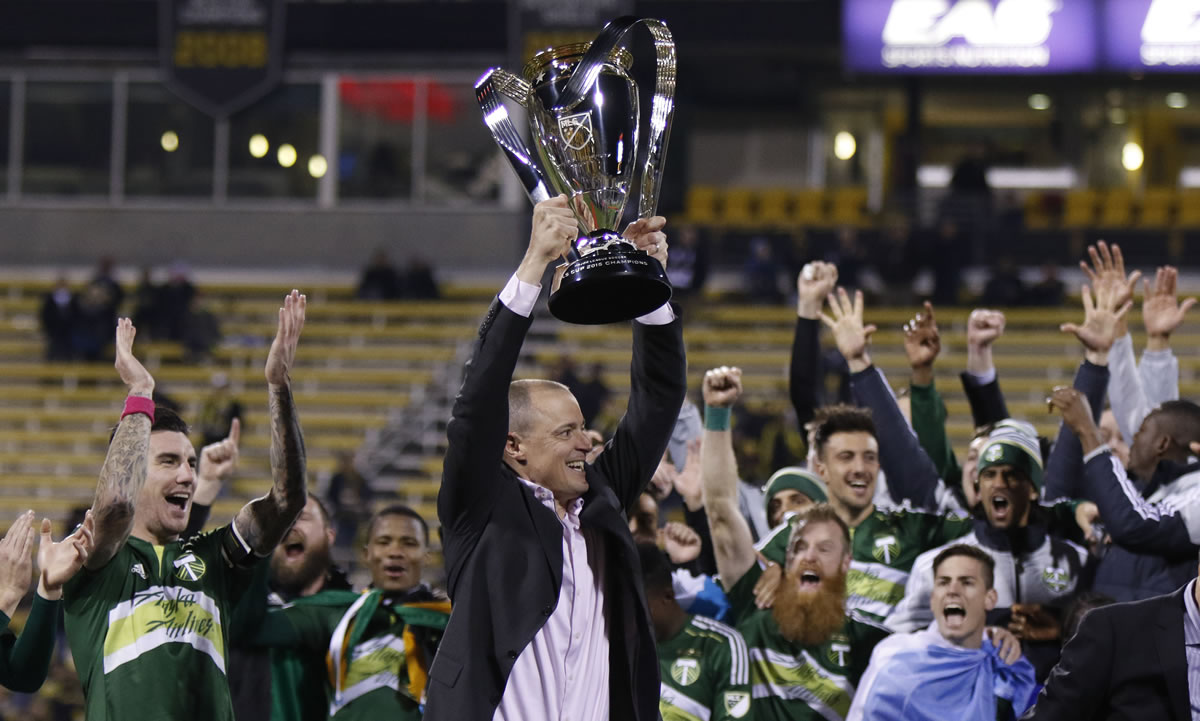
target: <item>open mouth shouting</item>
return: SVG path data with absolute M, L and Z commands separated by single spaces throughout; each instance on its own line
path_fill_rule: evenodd
M 801 592 L 814 592 L 820 589 L 821 583 L 821 577 L 818 571 L 812 568 L 803 568 L 798 573 L 798 587 Z
M 993 521 L 997 523 L 1002 523 L 1011 520 L 1013 511 L 1013 505 L 1011 497 L 1007 492 L 998 490 L 992 492 L 990 496 L 990 504 L 992 508 L 992 513 Z
M 175 491 L 165 497 L 166 501 L 172 508 L 173 513 L 180 515 L 186 515 L 188 512 L 188 508 L 191 497 L 190 492 L 184 491 Z
M 956 629 L 961 627 L 965 621 L 966 617 L 966 610 L 964 605 L 957 601 L 949 601 L 942 607 L 942 613 L 946 627 L 952 629 Z
M 303 537 L 298 534 L 290 534 L 286 539 L 283 547 L 287 560 L 292 561 L 297 560 L 302 557 L 306 548 Z
M 385 575 L 389 580 L 398 581 L 403 579 L 408 570 L 407 566 L 402 563 L 389 561 L 383 564 L 382 569 Z

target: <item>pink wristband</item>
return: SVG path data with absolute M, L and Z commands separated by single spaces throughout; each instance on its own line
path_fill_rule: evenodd
M 148 416 L 153 424 L 155 417 L 155 404 L 152 399 L 139 396 L 127 396 L 121 418 L 122 419 L 129 415 L 139 413 Z

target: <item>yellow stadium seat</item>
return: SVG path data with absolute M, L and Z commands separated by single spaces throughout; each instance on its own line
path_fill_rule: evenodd
M 1177 225 L 1181 227 L 1190 228 L 1200 227 L 1200 189 L 1194 188 L 1181 191 L 1178 197 L 1178 206 Z
M 757 224 L 753 208 L 754 192 L 746 188 L 734 188 L 726 191 L 723 196 L 722 209 L 719 218 L 721 224 L 731 227 L 740 228 L 753 227 Z
M 759 195 L 758 212 L 757 217 L 760 224 L 775 227 L 786 227 L 791 225 L 792 221 L 788 206 L 790 198 L 788 190 L 781 188 L 773 188 L 762 191 Z
M 1099 226 L 1107 228 L 1127 227 L 1132 223 L 1133 215 L 1133 193 L 1127 188 L 1116 188 L 1106 192 L 1100 208 Z
M 1091 227 L 1095 221 L 1095 212 L 1097 201 L 1097 193 L 1093 190 L 1073 190 L 1067 192 L 1064 201 L 1064 207 L 1062 225 L 1068 228 L 1080 228 Z
M 710 186 L 693 186 L 688 189 L 685 199 L 685 213 L 689 222 L 706 225 L 717 223 L 717 189 Z
M 1026 227 L 1030 229 L 1045 229 L 1050 227 L 1051 221 L 1046 205 L 1046 194 L 1035 192 L 1031 192 L 1025 196 L 1024 207 L 1024 222 Z
M 1170 188 L 1150 188 L 1144 192 L 1141 203 L 1141 211 L 1138 217 L 1137 226 L 1145 228 L 1167 228 L 1170 224 L 1172 208 L 1176 193 Z
M 867 193 L 865 188 L 859 187 L 850 187 L 833 190 L 830 215 L 830 222 L 836 225 L 845 225 L 860 226 L 866 224 L 865 205 Z
M 826 224 L 825 205 L 825 195 L 823 190 L 814 188 L 808 188 L 797 191 L 794 195 L 794 205 L 792 215 L 792 219 L 795 224 L 802 226 L 820 226 Z

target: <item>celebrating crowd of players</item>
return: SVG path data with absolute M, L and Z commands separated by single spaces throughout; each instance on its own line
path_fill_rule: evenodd
M 24 629 L 0 636 L 0 684 L 15 691 L 34 691 L 47 676 L 61 605 L 69 647 L 85 693 L 87 719 L 339 721 L 362 719 L 637 721 L 923 719 L 1107 718 L 1126 683 L 1161 689 L 1162 708 L 1185 719 L 1200 702 L 1178 686 L 1185 642 L 1200 644 L 1200 615 L 1193 590 L 1200 533 L 1200 407 L 1178 398 L 1178 366 L 1168 343 L 1192 303 L 1175 298 L 1176 270 L 1163 267 L 1146 286 L 1140 310 L 1149 342 L 1139 365 L 1126 327 L 1140 276 L 1126 273 L 1119 247 L 1089 248 L 1082 323 L 1062 326 L 1079 340 L 1084 354 L 1072 387 L 1054 388 L 1046 400 L 1063 418 L 1053 443 L 1009 413 L 991 354 L 1006 321 L 996 310 L 970 314 L 963 384 L 977 431 L 960 465 L 946 433 L 946 411 L 932 378 L 942 339 L 929 304 L 905 328 L 905 350 L 912 369 L 906 408 L 873 362 L 862 296 L 837 287 L 837 267 L 814 261 L 797 278 L 797 319 L 789 376 L 791 399 L 809 444 L 806 464 L 777 470 L 761 491 L 739 478 L 730 425 L 743 388 L 739 368 L 715 367 L 703 376 L 701 414 L 687 399 L 682 319 L 669 304 L 635 320 L 628 410 L 606 443 L 590 432 L 569 389 L 549 380 L 512 380 L 545 274 L 576 236 L 575 219 L 562 195 L 536 205 L 528 252 L 486 314 L 451 417 L 438 516 L 447 580 L 445 593 L 421 582 L 431 543 L 429 521 L 405 505 L 386 506 L 370 520 L 361 552 L 372 584 L 355 591 L 329 557 L 335 533 L 323 504 L 307 492 L 303 435 L 289 386 L 307 301 L 296 290 L 286 296 L 265 369 L 271 422 L 270 488 L 219 529 L 202 533 L 215 490 L 236 468 L 240 429 L 195 453 L 182 418 L 152 402 L 154 380 L 133 354 L 134 327 L 125 319 L 116 328 L 116 369 L 129 391 L 85 521 L 58 544 L 44 520 L 36 553 L 38 586 Z M 1092 607 L 1165 595 L 1180 596 L 1166 643 L 1179 658 L 1155 680 L 1129 681 L 1100 661 L 1124 641 L 1103 629 L 1119 612 L 1082 621 Z M 28 512 L 0 542 L 0 611 L 6 626 L 33 577 L 34 518 Z M 851 404 L 823 405 L 822 326 L 848 364 Z M 629 242 L 667 265 L 665 220 L 652 217 L 629 226 Z M 687 523 L 659 523 L 658 504 L 673 492 L 682 497 Z

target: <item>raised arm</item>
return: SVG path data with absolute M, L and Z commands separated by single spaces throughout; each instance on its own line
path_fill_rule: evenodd
M 229 434 L 225 439 L 207 445 L 201 451 L 196 480 L 196 489 L 193 495 L 188 525 L 180 538 L 186 539 L 196 535 L 202 531 L 209 518 L 212 506 L 225 482 L 229 480 L 236 468 L 239 457 L 240 427 L 240 418 L 234 417 L 231 423 Z
M 306 297 L 294 289 L 285 299 L 284 307 L 280 309 L 277 333 L 269 351 L 264 374 L 268 383 L 271 430 L 270 462 L 273 482 L 272 488 L 267 494 L 248 503 L 239 511 L 234 520 L 234 527 L 248 548 L 260 557 L 270 554 L 303 509 L 307 500 L 305 446 L 290 387 L 290 371 L 293 367 L 297 345 L 305 320 Z
M 701 449 L 701 471 L 704 504 L 707 514 L 718 572 L 725 590 L 733 588 L 757 560 L 748 521 L 739 512 L 737 487 L 738 477 L 729 420 L 731 407 L 742 393 L 741 369 L 721 367 L 707 372 L 703 382 L 703 396 L 705 404 L 705 428 Z
M 1200 492 L 1188 492 L 1183 498 L 1155 504 L 1145 500 L 1126 476 L 1124 469 L 1103 443 L 1087 398 L 1074 389 L 1060 388 L 1053 391 L 1050 404 L 1062 412 L 1064 424 L 1071 426 L 1080 441 L 1085 461 L 1085 482 L 1081 495 L 1097 504 L 1099 513 L 1114 541 L 1128 549 L 1164 555 L 1192 554 L 1200 543 Z
M 149 440 L 152 422 L 148 413 L 131 410 L 139 405 L 145 409 L 153 409 L 154 379 L 131 352 L 136 330 L 129 319 L 123 318 L 118 321 L 115 341 L 116 355 L 115 368 L 129 390 L 126 402 L 126 412 L 121 419 L 110 443 L 100 475 L 91 509 L 95 525 L 95 548 L 84 565 L 90 569 L 102 568 L 125 542 L 133 527 L 135 503 L 147 475 Z
M 939 476 L 945 479 L 959 478 L 961 473 L 945 428 L 946 414 L 944 403 L 936 388 L 933 372 L 934 363 L 940 351 L 940 337 L 932 304 L 927 301 L 924 305 L 924 311 L 905 324 L 903 330 L 905 335 L 904 346 L 910 366 L 911 425 L 921 445 L 935 465 Z
M 629 509 L 646 486 L 663 457 L 686 395 L 687 371 L 681 321 L 668 303 L 634 321 L 630 393 L 626 410 L 605 450 L 594 463 L 609 480 L 623 508 Z M 664 217 L 657 216 L 636 221 L 623 234 L 637 247 L 653 256 L 666 268 L 668 251 Z
M 484 317 L 447 425 L 447 446 L 437 504 L 451 588 L 454 582 L 453 568 L 455 560 L 483 528 L 499 489 L 497 470 L 501 464 L 508 431 L 508 389 L 540 290 L 540 283 L 548 265 L 560 259 L 577 236 L 577 224 L 564 196 L 560 195 L 541 202 L 534 207 L 529 245 L 519 266 Z
M 896 500 L 907 499 L 917 508 L 936 509 L 939 474 L 903 416 L 881 372 L 873 366 L 869 353 L 869 337 L 877 328 L 863 323 L 863 300 L 861 291 L 856 291 L 852 302 L 844 288 L 838 288 L 837 294 L 829 297 L 831 314 L 822 319 L 832 330 L 839 350 L 847 360 L 851 373 L 851 387 L 857 403 L 870 409 L 876 426 L 876 436 L 879 443 L 881 466 L 886 476 L 889 491 Z
M 800 430 L 813 418 L 817 407 L 821 405 L 820 351 L 819 340 L 821 311 L 826 298 L 834 289 L 838 275 L 836 266 L 825 262 L 817 261 L 805 265 L 797 280 L 798 299 L 797 304 L 797 321 L 789 367 L 789 390 Z
M 1186 312 L 1196 303 L 1196 298 L 1189 298 L 1180 303 L 1177 297 L 1178 270 L 1172 266 L 1164 266 L 1157 270 L 1155 282 L 1144 281 L 1143 319 L 1147 335 L 1147 344 L 1138 368 L 1144 389 L 1147 406 L 1146 413 L 1167 401 L 1179 399 L 1179 365 L 1170 347 L 1170 336 L 1183 323 Z M 1140 426 L 1142 415 L 1132 429 Z
M 967 366 L 960 378 L 971 409 L 974 424 L 976 428 L 992 424 L 1009 417 L 1009 413 L 998 379 L 993 358 L 993 343 L 1004 333 L 1006 318 L 1002 312 L 984 309 L 974 309 L 968 318 L 967 333 Z

